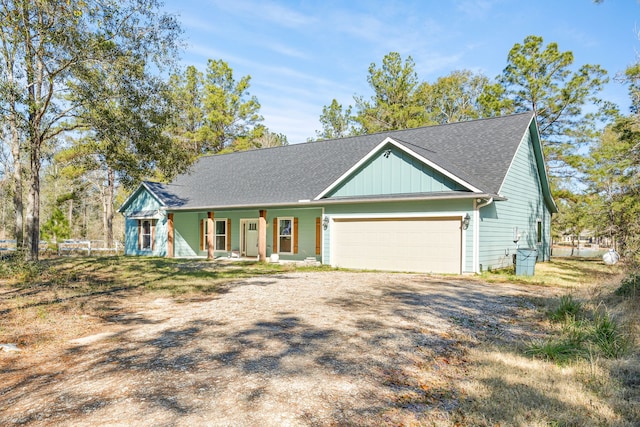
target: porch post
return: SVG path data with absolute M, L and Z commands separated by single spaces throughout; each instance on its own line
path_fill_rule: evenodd
M 207 259 L 212 260 L 214 257 L 214 213 L 215 212 L 211 211 L 207 213 L 207 230 L 206 234 L 207 242 Z
M 167 248 L 167 252 L 166 257 L 170 258 L 174 258 L 174 213 L 168 213 L 168 219 L 167 223 L 168 231 Z
M 266 231 L 267 221 L 266 223 L 267 211 L 265 210 L 259 210 L 258 235 L 258 257 L 259 261 L 266 261 Z

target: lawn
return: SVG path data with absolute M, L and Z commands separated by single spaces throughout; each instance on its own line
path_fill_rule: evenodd
M 295 269 L 294 265 L 231 261 L 209 262 L 205 260 L 182 260 L 176 259 L 110 256 L 104 257 L 66 257 L 44 259 L 40 264 L 26 264 L 7 260 L 0 264 L 0 343 L 14 343 L 21 347 L 33 349 L 59 344 L 80 333 L 88 333 L 131 305 L 140 304 L 153 298 L 170 297 L 186 301 L 202 298 L 209 298 L 226 291 L 226 284 L 249 277 L 281 273 Z

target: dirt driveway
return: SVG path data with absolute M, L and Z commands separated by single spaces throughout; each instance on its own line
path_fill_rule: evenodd
M 12 379 L 0 385 L 0 424 L 42 425 L 210 425 L 214 426 L 391 425 L 425 422 L 446 423 L 464 395 L 465 350 L 481 342 L 523 340 L 522 320 L 536 311 L 527 298 L 543 289 L 510 285 L 490 285 L 463 278 L 440 278 L 418 275 L 335 272 L 299 272 L 244 280 L 230 285 L 226 293 L 195 301 L 160 299 L 139 302 L 135 308 L 116 316 L 112 325 L 94 335 L 73 340 L 57 354 L 30 354 L 0 355 L 0 362 L 11 362 Z

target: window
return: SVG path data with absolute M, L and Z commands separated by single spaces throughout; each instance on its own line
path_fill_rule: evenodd
M 219 219 L 221 220 L 215 219 L 215 234 L 214 239 L 215 241 L 214 246 L 215 250 L 221 251 L 226 250 L 227 246 L 227 219 Z
M 540 244 L 542 243 L 543 239 L 543 231 L 542 222 L 541 220 L 537 220 L 537 243 Z
M 214 219 L 214 230 L 215 232 L 213 236 L 214 246 L 214 251 L 222 251 L 229 250 L 228 237 L 229 220 L 225 219 Z M 204 251 L 208 249 L 208 240 L 209 232 L 207 224 L 209 222 L 206 218 L 201 220 L 200 225 L 200 250 Z
M 138 250 L 153 250 L 154 236 L 154 220 L 148 219 L 142 219 L 138 221 Z
M 293 253 L 293 218 L 279 218 L 278 233 L 278 252 L 283 253 Z
M 208 246 L 208 223 L 207 218 L 205 218 L 200 220 L 200 251 L 206 251 Z

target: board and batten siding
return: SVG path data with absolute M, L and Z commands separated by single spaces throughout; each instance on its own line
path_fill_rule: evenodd
M 153 251 L 138 249 L 138 220 L 127 217 L 134 212 L 149 211 L 158 211 L 161 207 L 160 202 L 144 188 L 142 186 L 123 214 L 125 215 L 125 255 L 142 255 L 165 256 L 167 248 L 167 217 L 165 212 L 159 211 L 159 218 L 155 222 L 155 226 Z
M 500 191 L 500 195 L 506 197 L 507 201 L 496 201 L 480 209 L 479 262 L 483 270 L 508 267 L 512 265 L 514 255 L 517 248 L 536 248 L 538 252 L 538 261 L 545 261 L 550 259 L 550 227 L 551 215 L 543 197 L 541 180 L 536 161 L 531 133 L 528 129 L 519 146 L 511 166 Z M 542 223 L 542 243 L 537 243 L 537 223 L 539 219 Z M 514 243 L 514 232 L 516 228 L 521 236 L 518 244 Z
M 330 220 L 329 227 L 323 231 L 323 264 L 331 265 L 331 235 L 333 219 L 340 218 L 423 218 L 446 217 L 463 217 L 467 213 L 473 218 L 473 200 L 468 199 L 464 200 L 405 201 L 397 202 L 363 203 L 326 205 L 324 213 Z M 473 272 L 473 236 L 475 224 L 471 221 L 467 230 L 462 230 L 462 243 L 463 259 L 462 272 Z M 384 254 L 386 248 L 382 247 L 378 249 Z M 438 246 L 438 241 L 432 243 Z
M 309 257 L 316 257 L 316 223 L 322 214 L 322 208 L 307 208 L 271 209 L 267 208 L 267 231 L 266 236 L 268 257 L 274 252 L 273 245 L 273 222 L 275 218 L 289 217 L 298 219 L 298 252 L 294 254 L 281 254 L 279 259 L 288 260 L 303 260 Z M 179 212 L 174 212 L 175 244 L 175 257 L 207 257 L 207 251 L 200 251 L 200 221 L 207 218 L 207 212 Z M 214 210 L 214 220 L 223 219 L 230 221 L 230 245 L 231 251 L 240 251 L 240 228 L 241 220 L 259 218 L 259 210 L 221 210 Z M 215 257 L 228 256 L 229 252 L 226 248 L 214 252 Z M 318 261 L 321 256 L 317 255 Z
M 392 145 L 387 145 L 358 169 L 334 190 L 330 192 L 327 198 L 399 194 L 440 192 L 447 191 L 464 191 L 463 187 L 451 179 L 436 171 L 416 158 Z
M 280 260 L 302 260 L 313 257 L 320 262 L 320 255 L 316 255 L 316 219 L 322 216 L 322 208 L 292 208 L 288 209 L 267 209 L 267 257 L 274 253 L 273 242 L 273 233 L 278 231 L 273 228 L 274 219 L 288 217 L 297 218 L 298 244 L 298 252 L 294 254 L 279 254 Z

